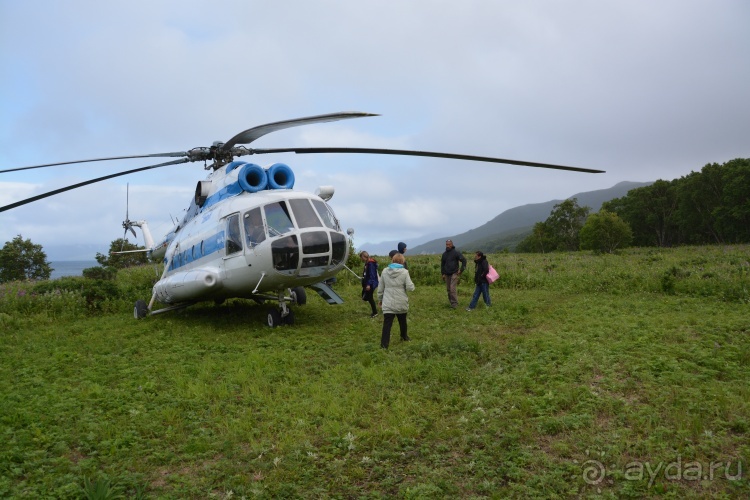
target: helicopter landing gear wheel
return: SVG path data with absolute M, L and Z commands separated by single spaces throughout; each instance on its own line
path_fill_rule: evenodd
M 282 317 L 282 322 L 287 325 L 293 325 L 295 320 L 294 314 L 292 310 L 288 310 L 288 312 L 286 316 Z
M 145 318 L 148 314 L 148 306 L 146 302 L 142 300 L 135 301 L 134 314 L 135 319 L 141 319 Z
M 298 305 L 306 305 L 306 292 L 305 287 L 299 286 L 291 289 L 291 296 L 293 300 L 292 302 Z
M 282 321 L 281 313 L 277 308 L 272 308 L 268 310 L 267 317 L 267 325 L 272 328 L 274 328 L 280 325 Z

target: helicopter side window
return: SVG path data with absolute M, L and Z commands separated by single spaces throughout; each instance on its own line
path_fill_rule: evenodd
M 277 202 L 266 205 L 264 207 L 269 236 L 278 236 L 287 232 L 294 228 L 286 203 L 282 202 Z
M 299 229 L 311 227 L 323 227 L 315 212 L 307 199 L 291 199 L 289 201 Z
M 266 235 L 260 210 L 260 208 L 255 208 L 245 213 L 243 218 L 244 220 L 244 226 L 247 244 L 248 247 L 251 248 L 266 240 Z
M 239 218 L 239 214 L 234 214 L 227 218 L 226 250 L 226 256 L 242 251 L 242 241 L 240 231 Z
M 313 199 L 312 202 L 318 214 L 323 221 L 326 227 L 336 230 L 340 230 L 338 223 L 332 211 L 328 205 L 324 202 L 320 200 Z

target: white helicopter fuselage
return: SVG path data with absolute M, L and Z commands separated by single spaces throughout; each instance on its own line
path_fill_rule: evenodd
M 267 169 L 267 178 L 272 179 L 272 171 L 276 166 L 276 177 L 291 182 L 270 183 L 278 188 L 267 189 L 259 176 L 259 166 L 242 162 L 235 162 L 212 173 L 207 180 L 198 184 L 196 198 L 184 220 L 169 233 L 162 242 L 152 247 L 151 258 L 162 259 L 165 269 L 163 276 L 154 286 L 154 298 L 165 305 L 235 297 L 257 298 L 269 295 L 279 296 L 291 288 L 319 283 L 333 277 L 344 267 L 348 254 L 348 241 L 329 205 L 318 195 L 296 191 L 286 187 L 293 183 L 293 173 L 286 165 L 277 164 Z

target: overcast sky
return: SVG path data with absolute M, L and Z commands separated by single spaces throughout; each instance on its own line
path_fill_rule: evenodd
M 602 169 L 606 174 L 587 174 L 439 159 L 359 155 L 271 155 L 243 158 L 266 166 L 281 160 L 294 169 L 297 189 L 313 192 L 319 185 L 333 185 L 337 190 L 331 204 L 344 225 L 355 229 L 355 244 L 456 234 L 485 223 L 506 209 L 606 188 L 622 181 L 672 180 L 701 169 L 705 164 L 749 157 L 750 77 L 750 3 L 745 0 L 506 1 L 502 0 L 321 1 L 141 0 L 114 1 L 0 0 L 0 169 L 89 158 L 180 151 L 229 139 L 240 131 L 264 123 L 338 111 L 366 111 L 383 116 L 295 128 L 262 137 L 253 147 L 346 146 L 412 149 L 480 155 Z M 100 244 L 104 253 L 112 240 L 123 236 L 127 182 L 130 190 L 130 219 L 147 219 L 156 237 L 162 236 L 190 202 L 196 182 L 207 175 L 200 163 L 189 163 L 110 180 L 0 213 L 0 244 L 19 234 L 43 245 Z M 160 162 L 128 160 L 0 174 L 0 205 L 110 173 Z

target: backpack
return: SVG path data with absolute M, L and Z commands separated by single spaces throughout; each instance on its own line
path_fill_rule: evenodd
M 489 271 L 486 277 L 488 282 L 490 284 L 497 280 L 499 277 L 499 275 L 492 265 L 489 265 Z

